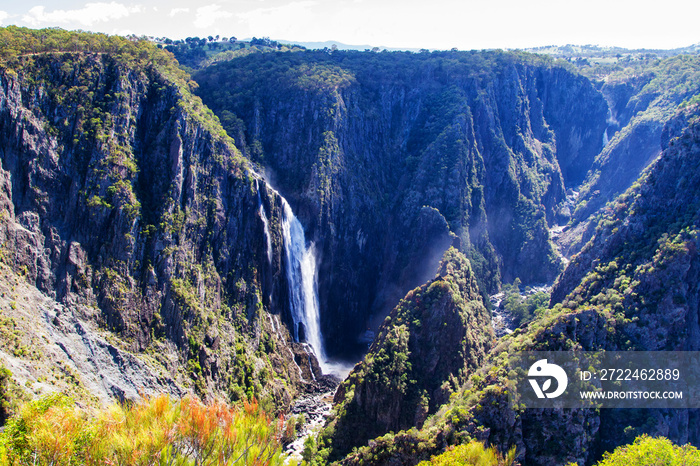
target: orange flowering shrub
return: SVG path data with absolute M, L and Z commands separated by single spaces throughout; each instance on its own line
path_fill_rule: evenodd
M 225 465 L 236 464 L 262 466 L 282 465 L 284 460 L 280 441 L 283 427 L 281 420 L 270 419 L 255 400 L 232 406 L 219 402 L 204 403 L 190 395 L 176 402 L 165 396 L 146 397 L 137 403 L 116 405 L 92 412 L 78 408 L 67 396 L 53 395 L 24 405 L 18 416 L 9 421 L 0 437 L 0 464 L 95 465 L 178 465 L 186 466 Z

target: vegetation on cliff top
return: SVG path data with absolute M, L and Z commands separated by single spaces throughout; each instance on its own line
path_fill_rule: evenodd
M 0 27 L 0 67 L 12 75 L 22 71 L 34 80 L 42 75 L 34 76 L 37 71 L 25 68 L 32 63 L 29 59 L 33 57 L 41 59 L 52 54 L 58 55 L 55 61 L 60 61 L 62 69 L 66 72 L 72 71 L 72 62 L 79 58 L 80 54 L 105 54 L 121 66 L 134 72 L 150 72 L 155 71 L 171 84 L 178 88 L 180 95 L 180 102 L 189 117 L 194 118 L 223 142 L 229 145 L 233 153 L 237 150 L 221 128 L 217 117 L 192 92 L 197 86 L 187 72 L 183 71 L 171 53 L 164 50 L 145 38 L 126 37 L 96 33 L 87 33 L 66 31 L 59 28 L 43 29 L 32 29 L 14 26 Z M 105 116 L 92 115 L 102 121 L 106 120 Z M 84 80 L 92 77 L 78 74 Z
M 681 55 L 698 55 L 700 51 L 699 45 L 673 49 L 628 49 L 620 47 L 604 47 L 593 45 L 569 45 L 562 46 L 549 46 L 530 48 L 525 51 L 537 54 L 542 54 L 566 60 L 575 66 L 585 75 L 595 80 L 602 79 L 611 74 L 627 69 L 634 69 L 641 72 L 663 59 Z
M 430 53 L 390 52 L 374 53 L 350 51 L 333 51 L 304 50 L 294 53 L 247 54 L 230 60 L 217 62 L 195 73 L 195 79 L 201 85 L 197 92 L 220 117 L 228 112 L 243 118 L 246 110 L 250 110 L 255 99 L 263 99 L 277 92 L 283 92 L 295 88 L 299 90 L 338 90 L 353 84 L 360 77 L 365 85 L 372 82 L 376 85 L 393 83 L 402 84 L 407 81 L 416 84 L 424 83 L 426 74 L 444 83 L 466 79 L 488 83 L 504 68 L 511 64 L 539 67 L 564 66 L 549 57 L 519 52 L 487 51 L 475 53 L 443 51 Z M 222 118 L 223 125 L 231 136 L 241 131 L 235 121 Z M 439 120 L 431 124 L 436 125 L 448 116 L 435 111 L 431 116 Z
M 233 37 L 221 37 L 217 35 L 205 37 L 189 37 L 183 40 L 174 40 L 167 38 L 156 39 L 157 45 L 172 53 L 178 61 L 182 68 L 195 70 L 222 61 L 226 61 L 253 53 L 260 53 L 297 51 L 305 50 L 304 46 L 283 44 L 265 37 L 261 38 L 254 37 L 249 41 L 240 41 Z

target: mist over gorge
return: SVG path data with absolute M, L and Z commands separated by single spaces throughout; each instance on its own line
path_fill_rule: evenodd
M 593 64 L 521 52 L 494 51 L 394 52 L 311 50 L 240 41 L 208 48 L 198 42 L 169 45 L 96 34 L 0 28 L 0 315 L 0 360 L 11 373 L 3 396 L 18 403 L 56 391 L 72 391 L 82 404 L 100 404 L 163 392 L 179 398 L 188 393 L 238 404 L 255 398 L 266 411 L 282 415 L 318 396 L 334 397 L 332 412 L 306 449 L 306 460 L 321 464 L 414 464 L 474 440 L 513 454 L 519 464 L 593 464 L 607 452 L 644 434 L 665 436 L 679 444 L 700 442 L 697 410 L 633 410 L 624 414 L 602 410 L 521 410 L 508 403 L 509 378 L 502 355 L 524 350 L 700 350 L 698 319 L 697 201 L 700 64 L 697 54 L 627 55 Z M 488 296 L 501 296 L 507 312 L 519 312 L 511 334 L 496 338 L 492 326 L 494 305 Z M 551 285 L 551 301 L 532 302 L 517 293 L 531 285 Z M 186 61 L 203 54 L 209 61 Z

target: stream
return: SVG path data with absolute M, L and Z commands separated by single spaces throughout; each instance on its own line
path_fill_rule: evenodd
M 505 293 L 501 292 L 488 297 L 493 307 L 492 312 L 492 324 L 496 337 L 498 338 L 511 333 L 518 327 L 516 320 L 503 306 L 505 297 Z M 552 284 L 543 284 L 526 287 L 524 291 L 518 293 L 523 299 L 538 292 L 543 292 L 550 293 L 552 288 Z
M 287 422 L 293 417 L 304 416 L 304 421 L 302 425 L 297 427 L 296 439 L 285 447 L 285 452 L 288 456 L 286 463 L 287 465 L 292 459 L 301 464 L 304 443 L 309 436 L 317 434 L 325 423 L 332 410 L 333 398 L 338 385 L 343 381 L 334 374 L 327 374 L 317 378 L 315 383 L 308 385 L 308 392 L 298 398 L 295 402 L 286 418 Z

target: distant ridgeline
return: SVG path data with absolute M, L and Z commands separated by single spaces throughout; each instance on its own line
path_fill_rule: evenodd
M 249 41 L 240 41 L 235 37 L 221 37 L 218 35 L 201 38 L 197 37 L 189 37 L 183 40 L 172 40 L 168 38 L 162 38 L 154 39 L 158 46 L 174 54 L 180 65 L 188 69 L 198 69 L 215 62 L 230 60 L 251 53 L 255 53 L 279 51 L 283 52 L 304 50 L 304 47 L 298 45 L 282 44 L 265 37 L 259 39 L 255 37 Z
M 305 456 L 312 464 L 415 464 L 459 443 L 501 462 L 514 458 L 524 464 L 592 464 L 606 452 L 643 434 L 668 436 L 674 442 L 700 444 L 700 414 L 695 410 L 522 410 L 509 404 L 510 382 L 504 356 L 520 350 L 700 350 L 698 232 L 700 169 L 700 59 L 696 53 L 560 51 L 565 60 L 522 52 L 362 52 L 306 49 L 259 38 L 249 42 L 219 37 L 150 40 L 74 32 L 9 27 L 0 30 L 0 359 L 9 370 L 0 372 L 3 420 L 19 401 L 53 390 L 68 391 L 86 405 L 159 393 L 236 401 L 256 398 L 268 412 L 285 412 L 299 395 L 327 387 L 325 355 L 357 360 L 365 356 L 336 392 L 334 412 L 319 436 L 308 441 Z M 553 284 L 550 303 L 542 292 L 511 335 L 494 338 L 488 296 L 507 284 Z M 503 454 L 478 449 L 474 441 L 487 442 Z M 511 306 L 527 307 L 514 293 L 506 299 Z

